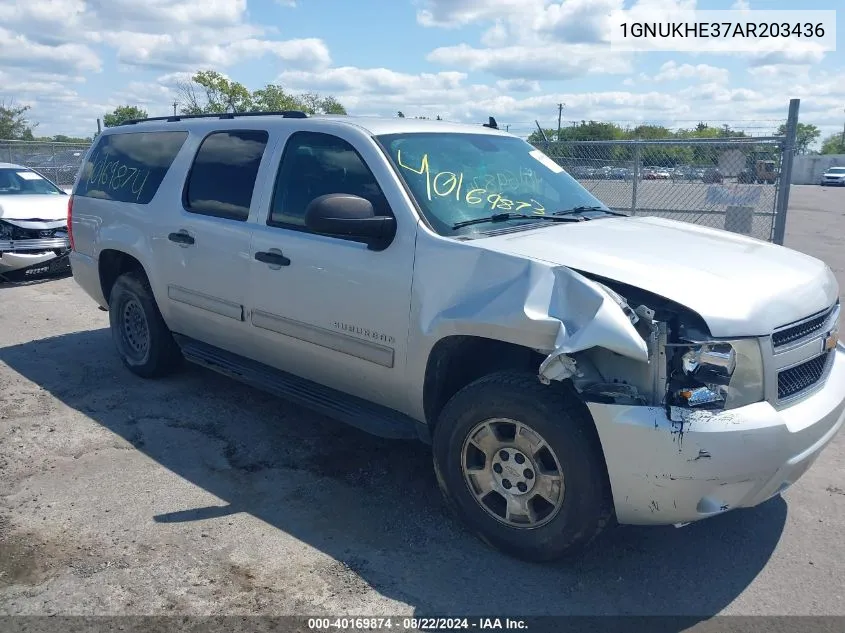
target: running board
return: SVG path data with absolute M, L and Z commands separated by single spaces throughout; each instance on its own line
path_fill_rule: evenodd
M 389 439 L 421 439 L 428 441 L 426 427 L 412 418 L 394 410 L 319 384 L 182 335 L 174 334 L 174 338 L 179 345 L 186 360 L 232 378 L 243 383 L 301 405 L 306 408 L 351 425 L 370 434 Z

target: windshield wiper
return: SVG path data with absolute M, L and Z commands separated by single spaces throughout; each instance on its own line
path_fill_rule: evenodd
M 513 219 L 529 219 L 551 221 L 580 221 L 586 219 L 578 217 L 561 217 L 556 214 L 549 215 L 510 213 L 501 213 L 485 217 L 468 220 L 456 223 L 452 225 L 452 229 L 456 230 L 467 226 L 484 223 L 492 223 L 505 221 Z
M 601 206 L 578 206 L 572 208 L 553 212 L 551 215 L 556 217 L 577 215 L 591 211 L 600 211 L 606 214 L 625 217 L 629 217 L 627 215 L 622 213 L 613 211 Z

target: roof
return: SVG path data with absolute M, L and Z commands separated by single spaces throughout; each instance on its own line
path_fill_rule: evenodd
M 504 131 L 484 127 L 481 123 L 475 124 L 454 123 L 429 119 L 416 119 L 393 117 L 337 116 L 321 116 L 310 118 L 350 123 L 362 128 L 374 135 L 378 135 L 398 133 L 435 132 L 473 133 L 507 135 Z
M 0 169 L 14 169 L 25 170 L 32 171 L 29 167 L 17 164 L 4 162 L 0 162 Z
M 146 128 L 148 126 L 157 130 L 163 130 L 178 123 L 182 129 L 196 127 L 204 129 L 214 127 L 233 127 L 237 121 L 243 124 L 248 122 L 250 127 L 284 124 L 290 123 L 299 126 L 303 122 L 316 123 L 325 122 L 330 125 L 344 124 L 357 127 L 373 135 L 398 133 L 441 132 L 510 135 L 503 131 L 486 127 L 481 124 L 465 124 L 427 119 L 418 119 L 394 117 L 379 117 L 336 115 L 316 115 L 305 118 L 275 114 L 265 114 L 247 113 L 241 116 L 235 115 L 208 116 L 192 118 L 188 117 L 163 117 L 147 120 L 140 120 L 104 130 L 107 133 L 121 132 L 130 127 Z

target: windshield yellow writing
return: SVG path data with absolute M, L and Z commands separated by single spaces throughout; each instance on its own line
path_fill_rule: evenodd
M 418 168 L 402 162 L 401 150 L 397 150 L 397 162 L 400 167 L 425 178 L 426 196 L 430 202 L 435 198 L 448 198 L 454 196 L 455 200 L 471 206 L 482 206 L 491 210 L 531 213 L 541 215 L 545 214 L 545 207 L 533 198 L 526 200 L 508 198 L 504 194 L 505 189 L 527 185 L 532 189 L 539 189 L 537 176 L 529 169 L 523 170 L 519 178 L 508 172 L 500 172 L 473 177 L 470 182 L 471 187 L 464 192 L 465 175 L 461 172 L 440 171 L 432 174 L 427 153 L 422 156 Z
M 127 189 L 139 199 L 150 173 L 150 170 L 141 170 L 135 167 L 131 167 L 119 160 L 110 160 L 106 158 L 99 162 L 97 154 L 92 160 L 93 168 L 87 180 L 88 187 L 100 187 L 105 190 L 118 191 Z

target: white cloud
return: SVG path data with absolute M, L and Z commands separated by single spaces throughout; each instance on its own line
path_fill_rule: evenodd
M 528 12 L 542 7 L 545 0 L 425 0 L 424 7 L 417 12 L 417 20 L 420 25 L 428 27 L 454 28 L 481 21 L 493 20 L 520 12 Z
M 510 79 L 498 80 L 496 83 L 496 87 L 502 91 L 509 92 L 537 92 L 541 91 L 541 87 L 540 82 L 536 81 L 519 78 L 520 79 Z
M 0 7 L 0 24 L 8 25 L 32 47 L 42 46 L 34 55 L 26 55 L 31 64 L 41 63 L 38 53 L 44 58 L 54 56 L 66 65 L 73 64 L 91 69 L 93 53 L 83 43 L 103 44 L 116 50 L 118 62 L 124 66 L 177 69 L 209 65 L 224 67 L 247 60 L 270 56 L 293 68 L 319 68 L 331 63 L 328 48 L 321 40 L 313 38 L 282 40 L 266 37 L 276 29 L 247 23 L 247 0 L 84 0 L 27 0 L 13 5 Z M 21 52 L 12 60 L 19 66 L 24 56 Z M 1 60 L 5 61 L 11 56 L 8 52 Z
M 706 83 L 710 82 L 715 83 L 727 83 L 730 78 L 730 73 L 727 69 L 704 64 L 693 65 L 688 63 L 680 64 L 674 61 L 668 61 L 661 66 L 659 72 L 650 78 L 644 75 L 640 77 L 644 79 L 650 79 L 657 82 L 688 80 L 695 80 Z
M 166 69 L 193 69 L 206 66 L 227 67 L 246 60 L 270 56 L 284 62 L 286 66 L 297 68 L 317 68 L 327 66 L 331 61 L 328 48 L 321 40 L 314 38 L 287 40 L 271 40 L 255 37 L 257 29 L 249 25 L 240 25 L 221 29 L 199 28 L 154 34 L 126 31 L 103 32 L 97 36 L 98 40 L 114 48 L 119 62 L 124 65 Z
M 824 59 L 825 53 L 819 46 L 812 43 L 806 43 L 802 45 L 797 44 L 793 46 L 788 44 L 780 50 L 765 50 L 746 54 L 745 56 L 751 66 L 779 65 L 793 64 L 797 65 L 818 64 Z
M 535 17 L 532 25 L 534 30 L 539 33 L 548 35 L 559 41 L 576 43 L 591 42 L 604 42 L 609 40 L 610 32 L 610 12 L 624 8 L 622 0 L 568 0 L 559 4 L 553 3 L 546 7 Z
M 500 19 L 481 36 L 481 43 L 489 47 L 497 47 L 506 45 L 508 41 L 509 31 L 504 22 L 503 23 Z
M 629 72 L 631 68 L 629 57 L 605 51 L 603 55 L 597 55 L 595 48 L 587 45 L 561 45 L 549 44 L 542 46 L 513 46 L 494 48 L 474 48 L 466 44 L 434 49 L 426 58 L 430 61 L 453 67 L 486 72 L 508 79 L 569 79 L 589 73 L 602 74 L 615 74 Z
M 45 69 L 58 73 L 66 72 L 71 73 L 86 71 L 100 71 L 101 63 L 99 57 L 91 49 L 84 45 L 75 43 L 65 43 L 53 46 L 33 41 L 26 36 L 0 27 L 0 65 L 5 68 L 34 69 L 38 70 Z
M 821 51 L 795 42 L 777 42 L 743 55 L 731 54 L 731 72 L 721 67 L 719 55 L 681 55 L 646 74 L 636 64 L 649 57 L 609 50 L 607 16 L 614 9 L 633 6 L 645 17 L 695 7 L 695 0 L 589 0 L 419 0 L 418 23 L 427 28 L 448 28 L 451 45 L 433 49 L 426 57 L 440 72 L 417 73 L 401 72 L 402 58 L 391 59 L 387 68 L 332 67 L 332 55 L 323 40 L 307 37 L 283 40 L 276 28 L 250 18 L 246 0 L 30 0 L 0 3 L 0 98 L 33 105 L 32 118 L 43 122 L 38 133 L 91 134 L 95 118 L 123 103 L 138 104 L 154 115 L 171 113 L 178 83 L 188 80 L 197 69 L 212 68 L 224 72 L 240 62 L 262 60 L 261 81 L 277 81 L 293 92 L 314 91 L 337 96 L 352 114 L 394 115 L 400 109 L 408 116 L 441 116 L 446 119 L 482 122 L 489 116 L 530 133 L 536 119 L 546 126 L 557 125 L 557 103 L 565 102 L 564 120 L 596 119 L 624 123 L 709 121 L 734 123 L 740 119 L 784 120 L 790 96 L 802 97 L 801 121 L 841 126 L 845 89 L 841 68 L 820 69 Z M 102 60 L 117 61 L 117 72 L 109 76 L 109 88 L 99 93 L 84 81 L 104 66 Z M 282 6 L 295 6 L 293 0 L 275 0 L 276 14 L 283 15 Z M 467 40 L 455 29 L 468 24 L 475 40 Z M 737 57 L 748 63 L 746 68 L 733 66 Z M 590 79 L 601 76 L 602 90 Z M 331 51 L 339 59 L 344 51 Z
M 750 66 L 747 69 L 747 73 L 753 78 L 760 81 L 770 81 L 780 83 L 786 80 L 792 80 L 796 78 L 808 78 L 812 70 L 813 66 L 808 64 L 804 65 L 798 64 L 765 64 Z
M 310 90 L 341 94 L 359 93 L 371 95 L 405 97 L 409 94 L 425 95 L 433 93 L 449 93 L 462 88 L 467 75 L 459 72 L 449 72 L 414 74 L 401 73 L 385 68 L 375 68 L 337 67 L 318 72 L 298 71 L 284 71 L 278 78 L 278 82 L 286 88 L 296 91 Z
M 610 50 L 611 12 L 624 8 L 624 0 L 426 0 L 417 15 L 419 23 L 429 27 L 454 28 L 469 24 L 490 25 L 480 38 L 480 47 L 464 43 L 436 48 L 426 58 L 445 67 L 487 72 L 501 78 L 554 79 L 568 79 L 594 74 L 614 74 L 631 72 L 631 53 Z M 646 17 L 696 6 L 694 0 L 638 0 L 631 8 Z

